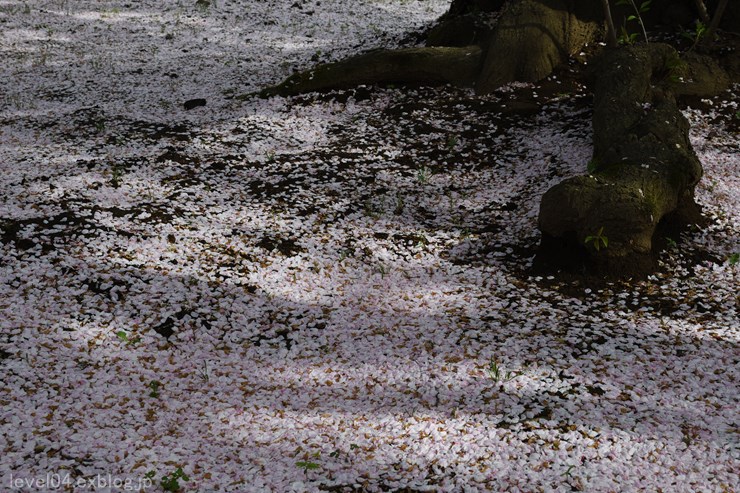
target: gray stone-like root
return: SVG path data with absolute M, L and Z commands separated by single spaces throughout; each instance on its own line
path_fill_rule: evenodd
M 693 197 L 695 187 L 702 175 L 702 167 L 690 144 L 688 136 L 689 124 L 680 112 L 670 89 L 673 84 L 673 73 L 679 65 L 677 52 L 668 45 L 652 44 L 605 51 L 596 63 L 595 72 L 593 128 L 594 132 L 594 152 L 591 175 L 567 179 L 548 190 L 541 200 L 539 227 L 545 238 L 559 238 L 578 243 L 574 248 L 584 247 L 587 237 L 598 236 L 599 230 L 608 240 L 608 246 L 601 245 L 597 253 L 593 239 L 587 247 L 592 253 L 596 265 L 608 265 L 609 270 L 618 265 L 627 266 L 646 265 L 645 260 L 651 253 L 653 236 L 659 221 L 669 214 L 683 221 L 689 221 L 699 215 Z
M 481 50 L 477 45 L 464 47 L 430 47 L 393 50 L 379 50 L 355 56 L 339 62 L 320 65 L 308 71 L 296 74 L 292 76 L 279 85 L 261 91 L 259 95 L 265 97 L 276 95 L 285 96 L 317 91 L 349 88 L 364 84 L 392 83 L 449 84 L 465 87 L 472 86 L 480 71 L 481 59 Z

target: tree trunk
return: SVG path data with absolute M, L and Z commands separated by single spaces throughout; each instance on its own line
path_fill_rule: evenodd
M 502 14 L 490 40 L 487 44 L 487 55 L 480 75 L 476 84 L 476 91 L 483 94 L 488 93 L 507 83 L 514 81 L 535 82 L 549 75 L 555 67 L 563 62 L 571 55 L 578 52 L 585 44 L 595 40 L 602 23 L 602 11 L 600 3 L 594 1 L 572 0 L 520 0 L 509 4 Z

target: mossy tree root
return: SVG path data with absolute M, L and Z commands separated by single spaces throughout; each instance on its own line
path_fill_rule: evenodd
M 605 51 L 596 63 L 594 89 L 594 154 L 591 174 L 568 179 L 556 185 L 545 193 L 540 204 L 539 227 L 546 239 L 557 238 L 579 243 L 572 248 L 583 248 L 587 238 L 595 235 L 601 230 L 608 239 L 608 247 L 596 249 L 596 244 L 586 245 L 596 266 L 605 265 L 610 269 L 615 265 L 646 265 L 645 258 L 651 255 L 653 235 L 659 222 L 668 215 L 688 221 L 698 216 L 698 210 L 693 198 L 695 187 L 702 175 L 702 167 L 690 144 L 688 136 L 689 124 L 678 109 L 671 88 L 678 55 L 672 47 L 660 43 Z
M 481 61 L 481 50 L 477 45 L 464 47 L 430 47 L 393 50 L 378 50 L 356 56 L 334 63 L 320 65 L 310 70 L 293 75 L 279 85 L 262 90 L 257 95 L 264 97 L 277 95 L 288 96 L 309 92 L 351 88 L 364 84 L 403 83 L 410 84 L 414 83 L 435 85 L 448 84 L 464 87 L 472 86 L 480 71 Z

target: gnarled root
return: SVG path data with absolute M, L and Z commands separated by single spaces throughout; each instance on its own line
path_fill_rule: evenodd
M 658 223 L 667 215 L 685 221 L 698 217 L 698 207 L 693 200 L 694 188 L 702 175 L 702 167 L 690 144 L 688 136 L 689 125 L 679 110 L 670 89 L 672 67 L 676 66 L 677 54 L 669 45 L 654 44 L 605 51 L 596 65 L 593 125 L 594 131 L 593 174 L 568 179 L 552 187 L 542 198 L 538 225 L 546 241 L 553 238 L 568 239 L 575 250 L 585 248 L 591 253 L 591 266 L 607 266 L 610 271 L 616 266 L 650 265 L 644 261 L 651 255 L 653 237 Z M 596 244 L 600 241 L 595 235 L 608 238 L 608 246 Z
M 258 93 L 262 98 L 276 95 L 285 96 L 317 91 L 349 88 L 364 84 L 401 83 L 420 83 L 432 85 L 451 84 L 464 87 L 472 86 L 480 71 L 481 59 L 481 50 L 477 45 L 464 47 L 430 47 L 393 50 L 379 50 L 356 56 L 334 63 L 320 65 L 308 71 L 296 74 L 292 76 L 279 85 L 265 89 Z

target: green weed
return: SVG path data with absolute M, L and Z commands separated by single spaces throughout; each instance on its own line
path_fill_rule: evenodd
M 148 386 L 151 390 L 151 391 L 148 396 L 155 398 L 159 398 L 160 396 L 160 392 L 159 392 L 162 386 L 161 382 L 160 382 L 156 380 L 152 380 L 148 385 Z
M 645 28 L 642 17 L 642 15 L 650 10 L 652 0 L 647 0 L 642 2 L 639 7 L 636 4 L 633 0 L 617 0 L 615 5 L 622 5 L 631 6 L 636 14 L 628 16 L 621 28 L 622 33 L 620 36 L 618 41 L 623 44 L 631 44 L 635 42 L 637 37 L 635 33 L 629 34 L 626 28 L 627 23 L 636 21 L 640 27 L 646 43 L 649 43 L 648 37 Z
M 502 367 L 499 366 L 494 357 L 491 357 L 487 371 L 490 378 L 495 382 L 506 382 L 515 378 L 521 375 L 521 372 L 504 371 Z
M 584 242 L 587 246 L 590 242 L 596 251 L 599 252 L 601 247 L 606 248 L 608 247 L 608 239 L 603 233 L 604 228 L 603 225 L 595 235 L 590 235 L 585 238 Z
M 128 345 L 134 344 L 140 341 L 141 337 L 129 338 L 126 332 L 122 330 L 117 332 L 116 331 L 116 335 L 119 339 L 120 340 Z
M 319 460 L 321 453 L 319 452 L 315 452 L 310 455 L 310 458 L 307 458 L 304 460 L 296 462 L 296 466 L 303 469 L 306 473 L 310 470 L 315 470 L 320 468 L 320 464 L 312 460 Z
M 676 54 L 672 54 L 665 62 L 663 70 L 664 75 L 662 76 L 661 81 L 667 79 L 675 83 L 681 82 L 681 76 L 685 71 L 687 64 Z
M 705 35 L 707 31 L 707 26 L 701 21 L 697 20 L 696 22 L 694 31 L 686 31 L 681 34 L 684 38 L 692 42 L 691 50 L 693 50 Z
M 298 461 L 295 465 L 301 468 L 305 470 L 303 471 L 314 470 L 320 468 L 320 464 L 310 461 Z
M 124 172 L 124 168 L 118 164 L 114 164 L 111 175 L 111 183 L 114 188 L 119 188 Z
M 432 170 L 426 166 L 423 166 L 417 170 L 417 180 L 423 185 L 428 183 L 433 174 Z
M 198 370 L 199 375 L 201 379 L 205 382 L 208 382 L 210 379 L 210 374 L 207 363 L 207 360 L 203 360 L 203 368 Z
M 160 481 L 160 485 L 164 491 L 171 492 L 177 492 L 181 490 L 180 480 L 186 481 L 186 482 L 191 480 L 184 472 L 180 466 L 175 471 L 170 474 L 163 476 Z M 156 474 L 155 471 L 150 471 L 144 475 L 148 480 L 153 480 Z

